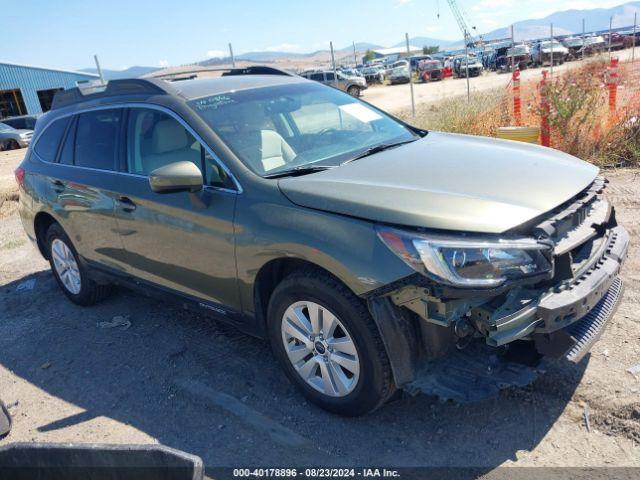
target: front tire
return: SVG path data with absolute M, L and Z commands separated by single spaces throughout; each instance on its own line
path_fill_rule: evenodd
M 91 278 L 87 269 L 79 259 L 78 255 L 71 241 L 59 224 L 55 223 L 47 230 L 46 239 L 47 251 L 52 272 L 58 284 L 68 298 L 73 302 L 79 305 L 86 306 L 94 304 L 108 296 L 111 288 L 107 285 L 99 285 Z
M 273 351 L 290 379 L 311 402 L 331 412 L 347 416 L 358 416 L 375 410 L 387 401 L 395 390 L 390 364 L 379 332 L 365 304 L 339 281 L 327 273 L 312 270 L 295 273 L 285 278 L 276 288 L 270 300 L 268 309 L 269 337 Z
M 354 97 L 359 97 L 360 95 L 360 90 L 358 87 L 354 86 L 350 86 L 347 91 L 348 94 Z

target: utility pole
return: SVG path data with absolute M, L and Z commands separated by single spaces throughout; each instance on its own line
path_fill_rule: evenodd
M 411 98 L 412 114 L 415 118 L 415 102 L 414 97 L 413 78 L 413 74 L 411 66 L 410 53 L 409 38 L 408 33 L 405 33 L 406 47 L 409 64 L 408 68 L 409 70 L 409 78 Z
M 582 22 L 582 59 L 584 62 L 585 48 L 585 39 L 584 41 L 585 35 L 585 20 L 583 17 Z
M 553 76 L 553 66 L 554 62 L 553 55 L 553 23 L 551 23 L 550 26 L 550 45 L 551 49 L 550 54 L 550 76 Z
M 358 64 L 357 60 L 356 49 L 355 43 L 353 40 L 353 46 L 354 64 L 354 68 L 356 68 Z
M 94 56 L 94 60 L 96 65 L 97 71 L 98 74 L 102 84 L 103 84 L 104 86 L 105 82 L 101 68 L 98 58 L 97 54 L 95 55 Z
M 608 45 L 608 49 L 609 61 L 611 58 L 611 47 L 612 29 L 612 22 L 613 18 L 611 15 L 610 20 L 609 30 Z
M 336 66 L 335 61 L 333 45 L 332 41 L 330 41 L 330 47 L 332 66 L 334 78 L 333 84 L 334 82 L 334 87 L 338 88 L 338 83 Z
M 511 72 L 515 71 L 515 62 L 514 58 L 515 52 L 514 29 L 514 27 L 512 23 L 511 28 L 511 53 L 512 51 L 511 58 Z
M 634 15 L 633 35 L 632 40 L 632 63 L 634 63 L 635 59 L 636 36 L 637 15 L 637 12 L 635 12 Z
M 233 68 L 235 68 L 236 67 L 234 53 L 233 54 L 232 44 L 230 43 L 228 44 L 231 60 Z
M 465 59 L 466 79 L 467 93 L 468 103 L 470 100 L 470 91 L 469 66 L 468 41 L 469 35 L 467 31 L 465 29 L 464 33 L 465 47 Z

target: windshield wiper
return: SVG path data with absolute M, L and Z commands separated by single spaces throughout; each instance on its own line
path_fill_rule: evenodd
M 414 139 L 393 143 L 385 143 L 374 146 L 367 149 L 362 152 L 356 156 L 345 161 L 340 165 L 343 165 L 362 158 L 390 149 L 396 147 L 409 143 L 414 142 L 420 138 L 412 138 Z
M 323 171 L 329 169 L 334 168 L 334 166 L 328 165 L 302 165 L 295 167 L 275 172 L 269 174 L 263 175 L 263 178 L 277 178 L 289 176 L 294 176 L 303 175 L 316 172 Z

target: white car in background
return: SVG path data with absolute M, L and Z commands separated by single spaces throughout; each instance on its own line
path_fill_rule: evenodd
M 23 129 L 16 129 L 3 123 L 0 123 L 0 151 L 17 149 L 26 147 L 30 144 L 33 134 L 33 130 Z

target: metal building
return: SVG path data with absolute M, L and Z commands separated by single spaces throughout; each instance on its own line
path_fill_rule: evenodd
M 74 87 L 79 83 L 98 79 L 97 75 L 78 72 L 0 62 L 0 119 L 11 116 L 42 113 L 50 109 L 53 96 L 57 91 Z

